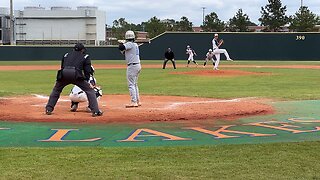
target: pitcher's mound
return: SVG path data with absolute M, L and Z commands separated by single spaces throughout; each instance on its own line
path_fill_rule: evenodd
M 164 121 L 182 121 L 186 122 L 199 121 L 213 121 L 219 119 L 229 120 L 256 115 L 270 114 L 274 112 L 273 108 L 265 100 L 254 98 L 233 99 L 223 100 L 208 98 L 183 97 L 171 96 L 142 96 L 142 106 L 135 108 L 125 108 L 125 104 L 129 102 L 129 96 L 125 95 L 104 95 L 100 101 L 100 109 L 104 110 L 104 115 L 100 117 L 91 117 L 91 113 L 86 112 L 87 103 L 80 103 L 79 108 L 77 112 L 70 112 L 70 102 L 67 97 L 61 97 L 52 115 L 44 115 L 44 108 L 48 97 L 37 95 L 20 97 L 6 98 L 0 98 L 0 110 L 1 108 L 0 120 L 9 121 L 40 122 L 63 122 L 86 123 L 129 123 Z

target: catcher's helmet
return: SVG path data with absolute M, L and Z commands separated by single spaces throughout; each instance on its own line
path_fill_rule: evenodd
M 126 32 L 125 35 L 125 39 L 128 40 L 135 39 L 135 35 L 133 31 L 130 30 Z
M 75 52 L 76 51 L 80 51 L 84 49 L 85 51 L 86 49 L 82 43 L 77 43 L 74 47 Z

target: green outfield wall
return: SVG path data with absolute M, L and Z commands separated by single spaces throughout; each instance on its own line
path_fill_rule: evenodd
M 0 61 L 13 61 L 36 60 L 61 60 L 61 59 L 66 52 L 72 51 L 73 47 L 71 46 L 68 47 L 64 46 L 0 46 Z M 111 60 L 124 59 L 123 55 L 119 52 L 118 47 L 113 46 L 115 47 L 87 47 L 87 50 L 90 55 L 91 59 L 96 60 Z
M 320 60 L 320 55 L 318 52 L 320 49 L 320 33 L 219 33 L 219 38 L 223 39 L 225 43 L 220 47 L 227 49 L 231 57 L 237 60 Z M 189 45 L 196 51 L 198 55 L 195 59 L 204 59 L 208 49 L 212 48 L 212 41 L 214 33 L 178 33 L 170 32 L 156 38 L 149 44 L 144 44 L 141 48 L 141 57 L 144 59 L 162 59 L 164 52 L 167 47 L 171 47 L 175 53 L 177 59 L 185 59 L 188 57 L 185 53 L 186 46 Z M 222 54 L 221 59 L 225 58 Z
M 231 57 L 236 60 L 320 60 L 320 55 L 318 52 L 320 49 L 320 33 L 219 33 L 220 36 L 225 42 L 221 48 L 227 49 Z M 187 45 L 189 45 L 199 54 L 194 59 L 204 59 L 207 51 L 212 47 L 211 43 L 214 33 L 187 33 L 167 32 L 140 46 L 140 51 L 141 59 L 148 60 L 156 60 L 163 59 L 164 51 L 169 47 L 173 49 L 177 60 L 182 60 L 187 58 L 185 51 Z M 64 53 L 70 51 L 72 47 L 50 46 L 0 46 L 0 60 L 60 60 Z M 115 47 L 88 47 L 88 51 L 94 60 L 113 60 L 124 59 L 123 55 L 119 53 L 118 49 Z M 222 54 L 222 59 L 226 58 Z

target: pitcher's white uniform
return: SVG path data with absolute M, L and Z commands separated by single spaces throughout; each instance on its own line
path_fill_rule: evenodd
M 232 61 L 232 60 L 229 55 L 226 49 L 219 49 L 219 47 L 223 44 L 223 40 L 218 41 L 218 34 L 215 34 L 214 37 L 213 41 L 212 39 L 213 53 L 215 54 L 216 60 L 214 68 L 216 70 L 218 70 L 218 68 L 220 60 L 220 54 L 222 54 L 223 53 L 226 57 L 228 61 Z

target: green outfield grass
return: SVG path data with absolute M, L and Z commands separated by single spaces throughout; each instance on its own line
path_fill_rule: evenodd
M 127 179 L 320 179 L 319 151 L 320 147 L 320 142 L 303 142 L 301 143 L 287 143 L 243 145 L 198 146 L 182 147 L 155 147 L 133 148 L 81 148 L 77 147 L 63 148 L 0 148 L 0 179 Z M 260 97 L 278 100 L 293 100 L 320 99 L 320 70 L 312 69 L 232 68 L 222 68 L 256 72 L 268 72 L 272 75 L 255 76 L 257 75 L 230 77 L 205 77 L 185 75 L 174 75 L 169 72 L 180 71 L 202 70 L 202 68 L 180 68 L 173 71 L 170 61 L 166 70 L 158 69 L 143 69 L 139 80 L 141 95 L 169 95 L 223 98 Z M 39 94 L 49 95 L 54 84 L 56 71 L 0 71 L 0 97 L 9 96 Z M 103 88 L 105 94 L 128 94 L 125 73 L 125 69 L 109 69 L 107 70 L 96 70 L 96 77 L 98 82 Z M 269 65 L 320 65 L 320 62 L 296 62 L 264 61 L 260 62 L 250 61 L 228 62 L 224 61 L 220 64 Z M 0 65 L 33 65 L 60 64 L 56 61 L 37 62 L 0 62 Z M 93 61 L 94 64 L 123 64 L 123 61 Z M 163 61 L 143 61 L 143 64 L 161 64 Z M 70 86 L 64 90 L 63 94 L 68 94 Z M 178 61 L 179 64 L 185 64 L 187 61 Z
M 287 143 L 255 145 L 237 145 L 182 147 L 161 147 L 133 148 L 4 148 L 0 149 L 0 158 L 1 179 L 113 179 L 267 179 L 320 179 L 319 149 L 320 142 L 305 142 L 303 143 Z

